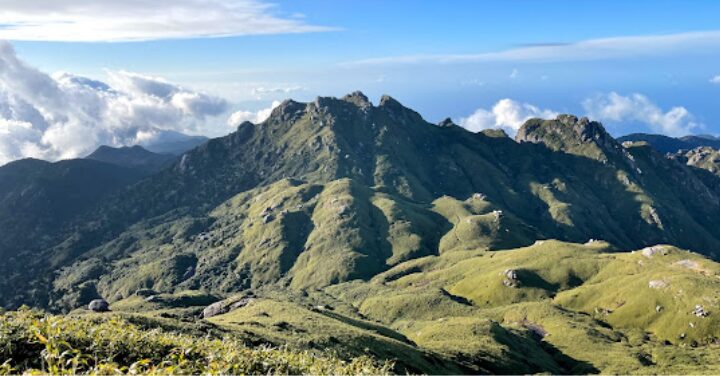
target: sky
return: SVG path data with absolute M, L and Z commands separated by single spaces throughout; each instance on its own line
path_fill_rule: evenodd
M 0 165 L 25 156 L 53 160 L 83 156 L 101 144 L 117 146 L 161 141 L 175 131 L 216 137 L 232 132 L 241 121 L 261 122 L 286 97 L 308 102 L 318 96 L 340 96 L 359 89 L 375 101 L 387 93 L 434 123 L 448 117 L 472 131 L 500 127 L 511 135 L 530 117 L 552 117 L 560 113 L 571 113 L 601 121 L 614 136 L 635 132 L 659 133 L 673 136 L 720 133 L 720 1 L 432 1 L 253 0 L 0 0 Z

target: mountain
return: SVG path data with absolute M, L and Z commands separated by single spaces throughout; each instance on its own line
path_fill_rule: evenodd
M 286 280 L 296 288 L 321 287 L 355 278 L 367 279 L 405 260 L 439 253 L 459 247 L 496 249 L 527 245 L 538 239 L 550 238 L 578 242 L 601 238 L 619 249 L 635 249 L 659 243 L 673 244 L 715 257 L 720 241 L 718 188 L 696 176 L 690 168 L 641 145 L 625 148 L 610 136 L 599 123 L 564 115 L 555 120 L 529 120 L 518 132 L 517 141 L 502 136 L 471 133 L 457 126 L 439 126 L 425 122 L 419 115 L 386 95 L 375 107 L 359 92 L 340 98 L 320 98 L 310 103 L 287 101 L 277 107 L 263 124 L 242 123 L 233 134 L 209 141 L 187 153 L 172 166 L 101 201 L 70 226 L 58 230 L 56 247 L 40 249 L 33 238 L 19 244 L 45 254 L 55 268 L 93 257 L 103 260 L 103 268 L 126 259 L 136 260 L 147 250 L 149 259 L 184 270 L 199 263 L 209 271 L 197 274 L 198 283 L 224 290 Z M 180 283 L 182 275 L 143 276 L 147 268 L 129 267 L 117 270 L 148 287 Z M 226 246 L 207 262 L 202 261 L 196 238 L 198 233 L 210 234 Z M 154 254 L 167 239 L 174 239 L 172 255 Z M 232 279 L 216 276 L 231 273 Z M 127 286 L 125 293 L 139 286 Z
M 253 343 L 286 344 L 305 349 L 331 349 L 350 358 L 366 354 L 378 359 L 397 360 L 398 372 L 441 373 L 482 373 L 699 372 L 703 363 L 720 365 L 709 346 L 719 337 L 717 283 L 720 236 L 720 177 L 675 158 L 669 158 L 644 143 L 621 143 L 607 133 L 601 123 L 569 115 L 526 121 L 514 140 L 497 131 L 472 133 L 446 120 L 434 125 L 387 95 L 376 106 L 357 91 L 342 98 L 320 97 L 309 103 L 286 100 L 261 124 L 243 122 L 234 133 L 202 143 L 153 175 L 124 184 L 77 208 L 57 226 L 44 226 L 41 237 L 26 231 L 18 222 L 13 241 L 0 244 L 6 262 L 0 271 L 0 303 L 11 309 L 25 302 L 57 312 L 70 312 L 97 298 L 107 299 L 118 314 L 138 315 L 136 320 L 171 320 L 183 330 L 200 333 L 209 325 Z M 3 221 L 13 222 L 13 211 L 0 211 Z M 673 368 L 681 356 L 688 368 Z M 209 314 L 200 322 L 197 317 L 207 307 Z M 702 347 L 689 356 L 690 346 Z
M 169 166 L 176 157 L 174 155 L 153 153 L 138 145 L 132 146 L 115 148 L 103 145 L 85 158 L 88 159 L 113 164 L 124 167 L 140 169 L 150 173 L 158 171 L 163 168 Z
M 631 141 L 632 142 L 645 141 L 661 153 L 675 153 L 681 150 L 688 150 L 703 146 L 711 147 L 716 149 L 720 149 L 720 139 L 709 135 L 690 135 L 677 138 L 661 135 L 638 133 L 623 136 L 618 138 L 619 142 Z
M 191 136 L 175 131 L 163 131 L 157 138 L 150 142 L 143 144 L 146 149 L 152 152 L 160 154 L 165 154 L 180 155 L 202 144 L 208 140 L 208 138 L 204 136 Z

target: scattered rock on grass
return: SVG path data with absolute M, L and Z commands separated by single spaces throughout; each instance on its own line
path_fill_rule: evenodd
M 707 317 L 709 314 L 710 313 L 706 311 L 702 305 L 698 304 L 698 306 L 697 304 L 691 313 L 698 317 Z
M 660 289 L 664 288 L 668 286 L 668 283 L 663 280 L 650 280 L 648 284 L 650 289 L 651 288 L 656 289 Z

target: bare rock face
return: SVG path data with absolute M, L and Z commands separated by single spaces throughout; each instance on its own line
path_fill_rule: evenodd
M 110 311 L 109 307 L 109 303 L 106 300 L 102 299 L 95 299 L 90 302 L 88 306 L 88 309 L 95 312 L 106 312 Z
M 647 247 L 641 250 L 641 253 L 644 257 L 651 258 L 656 255 L 658 255 L 663 256 L 668 254 L 669 252 L 668 248 L 663 246 L 650 246 L 652 247 Z
M 225 301 L 221 301 L 212 304 L 208 306 L 203 310 L 202 317 L 204 318 L 208 318 L 226 313 L 228 312 L 227 306 Z

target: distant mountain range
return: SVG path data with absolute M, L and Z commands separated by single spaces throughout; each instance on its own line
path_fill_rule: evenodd
M 164 154 L 180 155 L 196 147 L 209 140 L 210 139 L 204 136 L 191 136 L 175 131 L 163 131 L 159 138 L 150 142 L 141 145 L 148 150 L 155 153 Z
M 448 120 L 434 125 L 387 95 L 376 105 L 357 91 L 342 98 L 320 97 L 309 103 L 286 100 L 261 124 L 243 122 L 234 133 L 207 141 L 175 158 L 140 148 L 100 148 L 86 159 L 50 163 L 27 159 L 0 167 L 0 227 L 10 230 L 0 241 L 0 304 L 11 309 L 25 303 L 67 313 L 99 297 L 109 300 L 114 310 L 193 323 L 208 301 L 222 301 L 209 309 L 205 319 L 254 343 L 286 343 L 398 359 L 400 370 L 424 373 L 547 372 L 555 373 L 640 372 L 667 363 L 691 345 L 704 347 L 720 337 L 717 292 L 720 252 L 720 177 L 709 167 L 719 159 L 712 151 L 668 155 L 657 149 L 655 136 L 624 144 L 607 133 L 601 123 L 569 115 L 526 121 L 514 139 L 499 131 L 472 133 Z M 683 137 L 675 144 L 696 142 Z
M 688 150 L 704 146 L 720 149 L 720 139 L 714 136 L 708 135 L 690 135 L 677 138 L 655 134 L 635 133 L 617 138 L 618 142 L 623 142 L 630 141 L 635 142 L 642 141 L 646 142 L 661 153 L 674 153 L 683 150 Z
M 107 146 L 102 146 L 86 157 L 86 159 L 109 163 L 128 168 L 135 168 L 149 172 L 154 172 L 158 171 L 164 167 L 168 166 L 178 157 L 172 154 L 162 154 L 150 152 L 141 146 L 134 146 L 115 148 Z

